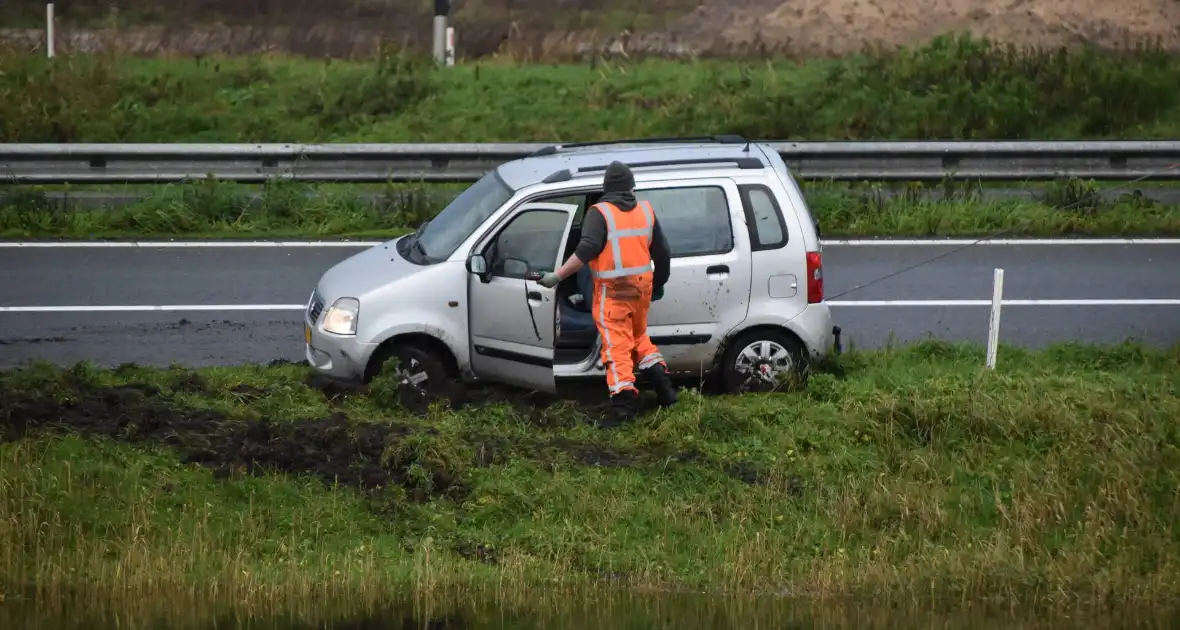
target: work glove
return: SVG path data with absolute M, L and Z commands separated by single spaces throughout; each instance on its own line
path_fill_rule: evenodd
M 555 272 L 548 272 L 541 277 L 537 282 L 542 286 L 546 288 L 554 288 L 561 280 Z
M 657 301 L 661 299 L 664 295 L 664 291 L 663 287 L 654 288 L 652 296 L 652 301 Z

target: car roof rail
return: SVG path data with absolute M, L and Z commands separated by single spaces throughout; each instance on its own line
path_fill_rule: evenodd
M 732 163 L 736 164 L 739 169 L 762 169 L 766 166 L 759 158 L 751 157 L 734 158 L 730 157 L 703 157 L 695 158 L 641 162 L 624 162 L 624 164 L 633 169 L 640 168 L 671 166 L 681 166 Z M 578 172 L 584 172 L 605 171 L 609 165 L 597 165 L 595 166 L 587 166 L 578 168 Z
M 536 157 L 552 155 L 563 149 L 599 146 L 607 146 L 621 144 L 662 144 L 695 143 L 736 144 L 748 144 L 748 140 L 739 135 L 731 134 L 722 134 L 709 136 L 667 137 L 656 137 L 570 143 L 550 145 L 533 153 L 528 157 Z
M 760 159 L 752 157 L 731 158 L 721 157 L 708 157 L 671 160 L 625 163 L 630 168 L 643 168 L 673 166 L 683 166 L 734 163 L 740 169 L 746 170 L 755 169 L 762 169 L 766 166 Z M 574 176 L 570 169 L 566 168 L 555 171 L 543 179 L 541 183 L 550 184 L 572 180 Z M 609 165 L 584 166 L 577 169 L 578 173 L 587 173 L 606 170 Z

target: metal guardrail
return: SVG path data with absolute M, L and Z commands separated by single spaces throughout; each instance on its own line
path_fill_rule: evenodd
M 222 180 L 253 184 L 276 178 L 310 182 L 370 183 L 391 182 L 472 182 L 503 162 L 524 157 L 551 144 L 533 143 L 463 144 L 357 144 L 0 144 L 0 175 L 5 183 L 65 184 L 129 184 L 172 183 L 212 176 Z M 1164 141 L 812 142 L 754 141 L 772 146 L 799 178 L 844 181 L 1044 181 L 1068 176 L 1098 180 L 1180 180 L 1180 141 Z

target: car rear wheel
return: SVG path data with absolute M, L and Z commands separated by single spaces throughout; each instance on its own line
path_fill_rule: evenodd
M 720 373 L 720 383 L 724 392 L 731 394 L 780 391 L 805 385 L 809 367 L 803 345 L 790 334 L 770 329 L 752 331 L 741 336 L 727 349 L 723 358 Z

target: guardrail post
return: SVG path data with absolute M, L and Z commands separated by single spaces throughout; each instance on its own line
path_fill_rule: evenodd
M 986 365 L 987 369 L 994 369 L 996 364 L 998 348 L 999 332 L 1002 301 L 1004 269 L 999 268 L 994 269 L 993 292 L 989 325 Z
M 46 3 L 46 49 L 48 58 L 53 58 L 55 55 L 55 30 L 54 7 L 54 3 Z

